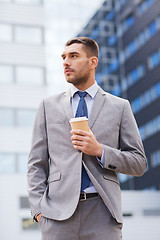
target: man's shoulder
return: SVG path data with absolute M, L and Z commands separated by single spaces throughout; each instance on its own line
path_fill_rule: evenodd
M 107 100 L 108 101 L 113 103 L 122 104 L 126 104 L 124 103 L 128 102 L 128 100 L 118 96 L 116 96 L 108 92 L 107 92 L 100 88 L 101 94 L 102 92 L 103 96 L 104 94 Z
M 45 98 L 44 101 L 45 104 L 52 104 L 56 102 L 59 102 L 60 104 L 61 101 L 67 93 L 69 91 L 65 91 L 57 94 L 55 94 Z

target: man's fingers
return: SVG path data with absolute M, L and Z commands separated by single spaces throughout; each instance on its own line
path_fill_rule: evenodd
M 75 140 L 79 141 L 83 141 L 87 140 L 88 136 L 79 135 L 75 135 L 75 134 L 71 136 L 71 140 L 74 141 Z
M 73 129 L 75 130 L 71 130 L 71 134 L 76 135 L 80 135 L 84 136 L 88 135 L 89 137 L 90 133 L 89 131 L 86 131 L 78 129 Z

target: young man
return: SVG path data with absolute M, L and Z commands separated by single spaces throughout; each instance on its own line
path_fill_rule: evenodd
M 122 222 L 121 199 L 119 182 L 117 176 L 117 172 L 137 176 L 141 176 L 145 172 L 146 166 L 146 160 L 144 151 L 136 123 L 128 101 L 111 95 L 105 92 L 96 84 L 95 77 L 95 73 L 98 62 L 98 46 L 96 42 L 86 37 L 80 37 L 68 41 L 62 54 L 64 72 L 67 82 L 71 83 L 71 87 L 69 91 L 46 99 L 41 103 L 36 117 L 33 135 L 32 148 L 29 156 L 28 169 L 28 185 L 29 199 L 33 216 L 40 224 L 43 240 L 119 240 L 122 238 L 121 234 Z M 69 121 L 72 117 L 87 116 L 89 120 L 89 131 L 75 130 L 71 130 Z

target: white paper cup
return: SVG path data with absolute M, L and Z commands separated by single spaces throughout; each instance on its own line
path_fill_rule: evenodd
M 70 119 L 70 122 L 69 120 L 72 130 L 74 129 L 78 129 L 82 130 L 89 131 L 88 122 L 88 118 L 86 117 L 79 117 L 75 118 Z

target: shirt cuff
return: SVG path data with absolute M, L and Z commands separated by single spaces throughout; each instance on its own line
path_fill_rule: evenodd
M 105 163 L 104 154 L 104 149 L 103 149 L 101 158 L 97 157 L 97 159 L 101 166 L 104 167 L 104 161 Z

